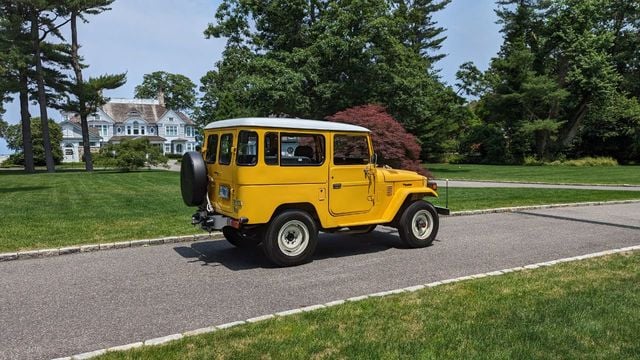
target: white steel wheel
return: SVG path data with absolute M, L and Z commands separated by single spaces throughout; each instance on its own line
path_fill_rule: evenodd
M 306 225 L 302 221 L 296 220 L 290 220 L 283 225 L 280 229 L 277 236 L 279 249 L 286 255 L 292 257 L 300 255 L 306 249 L 309 244 L 309 231 Z
M 408 246 L 414 248 L 426 247 L 432 244 L 437 234 L 439 226 L 439 218 L 435 208 L 432 204 L 422 200 L 419 200 L 412 203 L 404 209 L 398 222 L 398 230 L 401 240 Z
M 412 230 L 414 236 L 418 239 L 423 240 L 429 237 L 433 229 L 433 217 L 428 210 L 418 210 L 414 215 L 411 222 L 412 224 L 411 230 Z
M 286 210 L 274 216 L 268 224 L 264 236 L 263 245 L 263 249 L 268 259 L 275 264 L 281 266 L 292 266 L 302 264 L 310 261 L 317 245 L 318 237 L 318 226 L 313 218 L 304 210 Z

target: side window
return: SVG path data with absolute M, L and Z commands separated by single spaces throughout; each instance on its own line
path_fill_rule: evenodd
M 215 135 L 209 135 L 207 139 L 207 147 L 205 157 L 205 161 L 212 164 L 216 162 L 216 158 L 218 145 L 218 136 L 217 134 Z
M 325 143 L 323 135 L 307 134 L 293 134 L 281 133 L 280 140 L 280 154 L 281 160 L 280 164 L 283 166 L 317 166 L 324 163 L 325 155 Z
M 359 165 L 368 164 L 370 160 L 369 148 L 366 136 L 350 135 L 334 135 L 334 156 L 333 161 L 335 165 Z
M 273 132 L 268 132 L 270 133 L 266 133 L 264 141 L 264 158 L 265 164 L 270 165 L 278 165 L 278 134 Z
M 219 164 L 224 165 L 229 165 L 231 161 L 231 152 L 233 140 L 233 134 L 224 134 L 220 137 L 219 160 Z
M 238 138 L 238 145 L 237 158 L 236 160 L 238 165 L 251 166 L 256 165 L 257 161 L 258 137 L 257 133 L 252 131 L 240 131 Z

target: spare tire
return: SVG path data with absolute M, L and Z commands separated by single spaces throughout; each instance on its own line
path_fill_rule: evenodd
M 202 156 L 199 152 L 186 152 L 182 158 L 180 175 L 181 185 L 181 192 L 184 203 L 188 206 L 200 206 L 205 201 L 205 197 L 207 193 L 207 188 L 208 182 L 206 165 Z

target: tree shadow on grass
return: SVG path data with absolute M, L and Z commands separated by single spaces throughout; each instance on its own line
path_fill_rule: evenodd
M 454 174 L 467 173 L 471 171 L 470 169 L 465 169 L 461 168 L 457 169 L 451 168 L 443 168 L 435 166 L 436 167 L 427 167 L 427 169 L 433 173 L 437 173 L 435 174 L 440 176 L 438 177 L 444 177 L 441 175 L 446 174 Z
M 0 187 L 0 194 L 5 193 L 26 192 L 42 190 L 50 189 L 52 187 L 48 186 L 23 186 L 21 187 L 16 187 L 4 188 Z
M 254 248 L 244 249 L 237 248 L 224 240 L 206 241 L 193 243 L 189 246 L 180 246 L 174 247 L 174 251 L 184 258 L 189 259 L 191 263 L 199 263 L 203 266 L 223 266 L 231 270 L 236 271 L 260 268 L 272 268 L 277 267 L 269 262 L 263 252 L 262 245 Z M 380 231 L 375 231 L 369 234 L 360 235 L 338 234 L 320 234 L 317 248 L 313 257 L 313 261 L 320 261 L 335 258 L 349 257 L 386 251 L 393 248 L 405 248 L 398 237 L 397 232 L 384 228 L 379 227 Z

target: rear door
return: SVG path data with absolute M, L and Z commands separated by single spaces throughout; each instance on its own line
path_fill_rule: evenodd
M 224 129 L 222 129 L 208 135 L 205 153 L 205 160 L 207 161 L 208 173 L 212 181 L 209 182 L 209 195 L 215 210 L 230 213 L 232 212 L 232 199 L 234 179 L 234 160 L 236 131 Z

